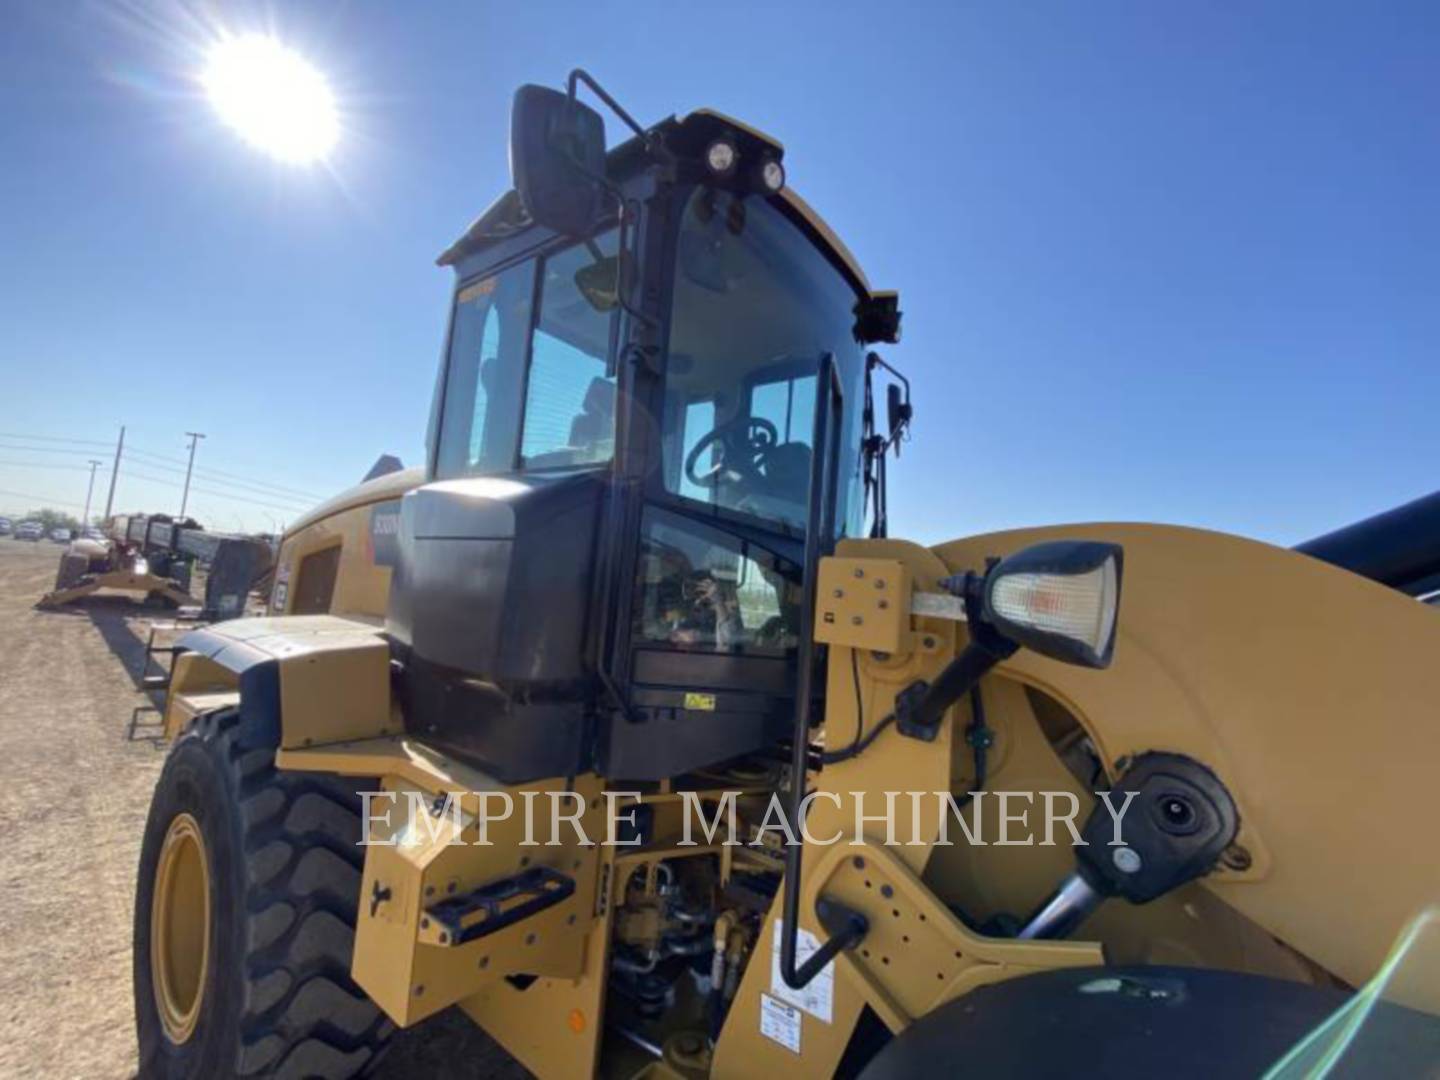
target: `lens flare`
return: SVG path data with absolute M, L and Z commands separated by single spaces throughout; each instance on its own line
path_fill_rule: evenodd
M 211 51 L 201 80 L 208 96 L 223 121 L 251 145 L 279 161 L 300 165 L 322 161 L 333 149 L 340 133 L 334 98 L 325 77 L 304 58 L 272 37 L 251 34 L 223 39 Z

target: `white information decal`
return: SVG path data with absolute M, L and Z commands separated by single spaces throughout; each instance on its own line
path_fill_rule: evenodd
M 790 1004 L 826 1023 L 832 1023 L 835 968 L 833 959 L 801 990 L 792 989 L 785 981 L 781 972 L 781 947 L 783 924 L 778 918 L 774 924 L 772 955 L 772 977 L 770 993 L 781 1000 Z M 801 928 L 798 936 L 796 957 L 797 967 L 804 964 L 819 947 L 819 942 L 814 935 Z
M 782 1045 L 792 1052 L 798 1055 L 800 1051 L 802 1016 L 798 1010 L 762 992 L 761 996 L 760 1027 L 762 1035 Z

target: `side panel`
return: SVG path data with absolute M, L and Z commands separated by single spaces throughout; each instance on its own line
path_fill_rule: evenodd
M 420 470 L 406 470 L 363 484 L 302 520 L 286 534 L 277 557 L 275 583 L 269 608 L 272 615 L 330 613 L 380 619 L 385 616 L 399 524 L 400 496 L 421 482 Z M 311 590 L 301 588 L 301 569 L 306 560 L 324 560 L 336 559 L 328 604 L 317 610 Z M 338 549 L 338 555 L 329 555 L 331 549 Z

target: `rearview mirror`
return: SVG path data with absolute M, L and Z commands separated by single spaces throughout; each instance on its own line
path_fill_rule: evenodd
M 620 260 L 618 256 L 600 256 L 596 261 L 581 268 L 574 275 L 574 281 L 579 292 L 593 310 L 601 314 L 607 314 L 619 305 Z
M 887 417 L 889 436 L 891 440 L 895 439 L 912 417 L 912 407 L 904 398 L 900 384 L 892 382 L 887 387 Z
M 510 158 L 512 183 L 528 215 L 539 224 L 567 236 L 584 236 L 593 229 L 601 210 L 604 194 L 605 138 L 603 118 L 596 111 L 561 92 L 537 85 L 523 85 L 516 93 L 512 108 Z
M 1054 659 L 1095 668 L 1107 668 L 1113 655 L 1124 553 L 1119 545 L 1092 541 L 1054 541 L 1031 545 L 1003 559 L 988 571 L 983 582 L 983 619 L 1008 640 Z

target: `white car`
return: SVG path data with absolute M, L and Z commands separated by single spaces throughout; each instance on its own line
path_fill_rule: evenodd
M 51 540 L 56 543 L 69 543 L 71 539 L 71 532 L 68 528 L 60 527 L 51 529 L 49 535 Z

